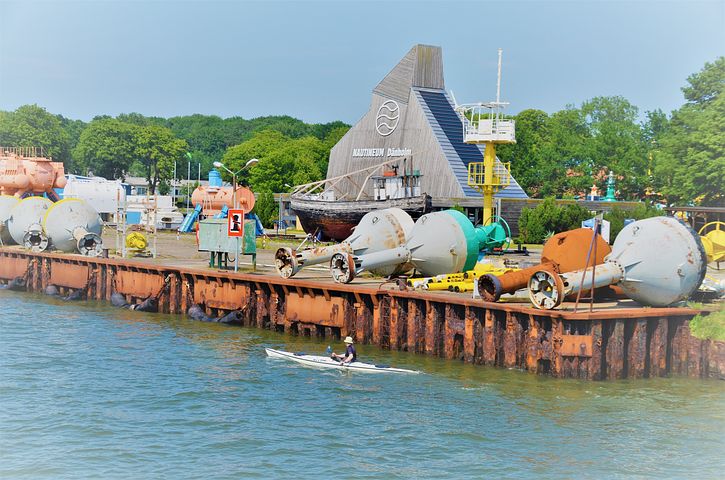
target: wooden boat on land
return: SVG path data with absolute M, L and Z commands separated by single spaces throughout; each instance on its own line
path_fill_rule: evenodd
M 407 167 L 408 159 L 394 158 L 373 166 L 336 177 L 295 187 L 290 196 L 290 206 L 298 217 L 305 232 L 311 234 L 334 240 L 342 240 L 348 237 L 364 215 L 373 210 L 396 207 L 406 211 L 414 220 L 431 211 L 432 202 L 430 196 L 420 191 L 420 172 Z M 352 195 L 345 187 L 351 185 L 357 187 L 357 193 Z M 354 177 L 364 176 L 364 181 L 360 184 L 354 181 Z M 372 195 L 367 190 L 368 182 L 372 182 Z M 402 163 L 403 174 L 399 174 L 397 164 Z

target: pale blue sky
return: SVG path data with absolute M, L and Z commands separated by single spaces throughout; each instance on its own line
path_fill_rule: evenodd
M 551 112 L 598 95 L 622 95 L 644 111 L 660 108 L 668 112 L 684 103 L 680 89 L 687 76 L 725 52 L 725 1 L 480 1 L 476 2 L 400 1 L 193 2 L 189 1 L 60 1 L 50 2 L 0 0 L 0 109 L 9 110 L 26 103 L 36 103 L 68 117 L 88 120 L 95 115 L 133 112 L 164 117 L 196 113 L 250 117 L 286 113 L 309 122 L 345 121 L 353 124 L 368 109 L 371 90 L 416 42 L 443 47 L 446 86 L 461 103 L 492 99 L 495 93 L 497 47 L 504 49 L 502 98 L 511 102 L 510 113 L 535 107 Z

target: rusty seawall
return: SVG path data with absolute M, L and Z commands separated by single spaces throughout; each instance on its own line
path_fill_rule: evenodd
M 244 325 L 293 334 L 334 338 L 351 335 L 360 343 L 465 361 L 471 363 L 524 370 L 556 377 L 598 380 L 655 377 L 671 375 L 721 378 L 725 376 L 725 343 L 696 339 L 690 335 L 689 321 L 696 312 L 683 308 L 646 308 L 608 309 L 583 312 L 537 310 L 527 305 L 483 302 L 458 295 L 415 292 L 368 285 L 345 285 L 301 279 L 284 279 L 273 275 L 245 274 L 159 265 L 129 260 L 99 259 L 67 254 L 31 253 L 11 248 L 0 248 L 0 282 L 23 276 L 29 291 L 41 292 L 49 285 L 55 285 L 63 292 L 82 289 L 87 298 L 108 301 L 114 292 L 122 293 L 131 304 L 152 297 L 157 298 L 160 312 L 183 315 L 192 304 L 202 304 L 210 316 L 242 309 Z

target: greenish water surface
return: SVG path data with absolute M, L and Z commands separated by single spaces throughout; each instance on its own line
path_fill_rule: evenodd
M 321 354 L 328 343 L 259 330 L 200 323 L 183 317 L 118 310 L 102 303 L 68 303 L 30 294 L 0 291 L 0 478 L 529 478 L 722 478 L 725 467 L 725 382 L 679 378 L 594 383 L 541 377 L 518 371 L 478 367 L 424 356 L 360 346 L 361 359 L 425 371 L 419 376 L 348 373 L 312 369 L 265 357 L 264 346 Z

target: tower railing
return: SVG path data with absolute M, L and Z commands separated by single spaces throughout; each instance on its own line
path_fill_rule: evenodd
M 44 151 L 43 147 L 21 147 L 15 146 L 11 147 L 5 146 L 0 146 L 0 154 L 5 155 L 18 155 L 16 156 L 27 158 L 44 157 Z
M 497 192 L 511 184 L 510 162 L 497 162 L 494 164 L 492 180 L 489 184 L 485 182 L 485 166 L 483 162 L 472 162 L 468 164 L 468 185 L 482 191 L 484 186 L 488 186 L 492 187 L 494 193 Z
M 482 118 L 474 121 L 467 120 L 463 122 L 463 128 L 464 142 L 469 143 L 482 143 L 486 142 L 505 143 L 515 143 L 515 121 L 513 120 L 498 118 Z

